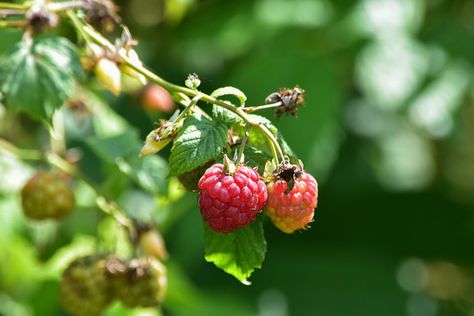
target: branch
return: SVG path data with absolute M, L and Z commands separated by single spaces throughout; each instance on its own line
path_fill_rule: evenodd
M 255 106 L 243 108 L 243 110 L 247 113 L 251 113 L 262 110 L 276 108 L 282 106 L 282 102 L 275 102 L 277 103 L 265 104 L 266 105 Z
M 224 108 L 232 112 L 238 116 L 247 124 L 255 127 L 263 133 L 272 149 L 274 158 L 277 163 L 284 159 L 284 155 L 277 140 L 271 131 L 259 121 L 247 115 L 243 108 L 237 107 L 231 103 L 217 99 L 205 93 L 185 87 L 170 83 L 148 69 L 141 65 L 137 65 L 128 58 L 125 51 L 121 50 L 117 53 L 124 64 L 131 68 L 151 81 L 160 85 L 168 90 L 184 94 L 191 97 L 195 97 L 199 94 L 201 100 Z M 76 14 L 71 11 L 66 11 L 69 17 L 80 34 L 85 38 L 86 42 L 92 41 L 102 47 L 114 52 L 116 51 L 114 45 L 89 25 L 80 19 Z
M 10 3 L 0 2 L 0 9 L 4 9 L 19 10 L 27 10 L 29 6 L 25 4 Z

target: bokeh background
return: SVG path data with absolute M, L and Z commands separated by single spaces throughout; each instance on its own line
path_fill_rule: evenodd
M 316 220 L 311 229 L 291 235 L 283 234 L 267 222 L 265 226 L 268 249 L 263 268 L 254 273 L 251 286 L 244 286 L 203 259 L 202 228 L 195 195 L 172 188 L 169 220 L 162 226 L 170 253 L 170 292 L 163 310 L 163 315 L 248 315 L 271 316 L 308 315 L 335 316 L 445 316 L 474 315 L 474 22 L 474 2 L 470 0 L 260 0 L 256 1 L 178 0 L 119 0 L 123 21 L 139 41 L 137 51 L 149 67 L 172 82 L 182 83 L 189 72 L 199 73 L 204 92 L 226 85 L 236 86 L 246 93 L 251 104 L 261 104 L 267 95 L 281 87 L 291 87 L 298 84 L 306 90 L 306 106 L 300 109 L 298 118 L 284 117 L 275 122 L 290 145 L 320 184 L 320 197 Z M 70 219 L 63 225 L 27 223 L 21 216 L 16 192 L 32 169 L 13 158 L 0 154 L 0 315 L 64 315 L 57 297 L 57 268 L 72 257 L 70 249 L 89 249 L 93 243 L 92 211 L 86 210 Z M 144 113 L 133 94 L 116 98 L 104 92 L 101 96 L 144 137 L 153 127 L 152 121 L 167 115 Z M 23 117 L 13 119 L 4 111 L 0 111 L 0 133 L 18 144 L 30 144 L 40 136 L 30 136 L 36 125 Z M 155 202 L 131 190 L 122 200 L 137 212 L 149 209 L 160 214 Z M 0 50 L 5 53 L 19 37 L 19 33 L 1 30 Z M 106 315 L 156 315 L 155 311 L 126 311 L 115 305 Z M 94 169 L 94 160 L 84 162 L 85 168 Z M 108 231 L 107 225 L 102 222 L 99 230 Z M 170 149 L 159 155 L 167 158 Z M 273 119 L 272 111 L 264 114 Z

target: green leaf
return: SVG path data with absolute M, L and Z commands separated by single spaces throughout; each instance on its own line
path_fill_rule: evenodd
M 206 261 L 212 262 L 218 267 L 227 273 L 232 275 L 244 284 L 250 284 L 248 279 L 252 273 L 256 268 L 260 268 L 264 259 L 266 251 L 266 245 L 261 218 L 258 218 L 256 221 L 244 227 L 227 234 L 223 234 L 212 231 L 207 224 L 204 224 L 205 256 Z
M 136 153 L 141 144 L 138 139 L 138 134 L 134 129 L 130 129 L 123 133 L 115 136 L 102 138 L 96 137 L 91 137 L 86 140 L 86 142 L 93 151 L 98 156 L 103 160 L 110 163 L 116 163 L 118 158 L 124 158 L 129 156 L 133 153 Z
M 141 188 L 150 193 L 155 194 L 162 194 L 167 191 L 167 183 L 166 179 L 168 172 L 168 167 L 166 161 L 162 158 L 156 155 L 149 157 L 143 158 L 139 158 L 135 157 L 131 163 L 129 175 Z
M 242 124 L 243 120 L 238 116 L 232 112 L 222 107 L 215 105 L 214 104 L 212 112 L 212 116 L 215 120 L 223 123 L 230 127 L 231 126 L 238 123 L 238 124 Z
M 32 41 L 25 40 L 21 42 L 8 54 L 0 62 L 0 89 L 5 96 L 6 104 L 12 109 L 25 112 L 34 118 L 41 120 L 50 121 L 54 111 L 63 105 L 65 100 L 73 94 L 76 80 L 82 73 L 78 57 L 74 47 L 66 38 L 39 38 Z
M 223 96 L 227 96 L 230 95 L 236 97 L 239 101 L 241 106 L 245 105 L 245 103 L 247 99 L 246 95 L 240 90 L 234 87 L 224 87 L 214 90 L 211 94 L 211 96 L 215 98 L 219 98 Z
M 249 116 L 250 118 L 259 122 L 263 125 L 267 127 L 275 136 L 284 154 L 295 160 L 298 158 L 286 142 L 277 128 L 273 124 L 270 120 L 260 115 L 250 114 Z M 272 151 L 264 134 L 260 130 L 253 126 L 249 129 L 249 137 L 248 144 L 260 150 L 269 155 L 272 155 Z M 233 124 L 233 130 L 241 136 L 243 136 L 245 131 L 245 127 L 241 124 Z
M 108 164 L 118 168 L 121 172 L 147 192 L 154 194 L 164 193 L 167 189 L 165 180 L 168 172 L 167 164 L 161 157 L 155 156 L 144 158 L 139 158 L 138 155 L 142 143 L 139 139 L 136 130 L 130 128 L 125 132 L 116 136 L 101 138 L 95 136 L 87 139 L 86 142 L 89 147 L 101 160 Z
M 219 121 L 214 121 L 202 115 L 194 113 L 186 119 L 183 126 L 174 141 L 169 160 L 170 166 L 170 175 L 178 175 L 190 171 L 216 157 L 223 151 L 227 143 L 227 126 Z

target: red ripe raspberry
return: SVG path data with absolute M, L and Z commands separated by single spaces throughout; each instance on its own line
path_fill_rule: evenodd
M 263 208 L 266 202 L 268 196 L 266 187 L 256 170 L 246 166 L 238 166 L 234 174 L 226 174 L 222 164 L 215 164 L 207 169 L 198 184 L 200 189 L 199 196 L 199 206 L 203 217 L 211 229 L 218 232 L 228 233 L 240 227 L 242 227 L 252 222 Z
M 314 210 L 317 205 L 318 195 L 318 186 L 314 177 L 304 171 L 302 176 L 295 178 L 293 187 L 290 192 L 286 193 L 288 186 L 287 182 L 282 179 L 267 184 L 267 188 L 269 196 L 267 205 L 264 210 L 265 214 L 269 217 L 275 226 L 285 233 L 291 233 L 298 229 L 304 228 L 312 221 L 314 214 Z

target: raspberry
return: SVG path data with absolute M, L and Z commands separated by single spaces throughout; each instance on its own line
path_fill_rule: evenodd
M 31 219 L 62 218 L 70 214 L 74 207 L 75 201 L 74 194 L 63 178 L 59 174 L 50 172 L 39 172 L 26 183 L 21 192 L 22 203 L 24 214 Z
M 187 172 L 177 176 L 180 182 L 184 187 L 187 191 L 195 192 L 199 190 L 198 182 L 204 173 L 209 167 L 213 165 L 214 161 L 210 161 L 210 162 L 204 164 L 188 172 Z
M 120 299 L 123 304 L 128 307 L 152 307 L 161 303 L 166 293 L 167 281 L 166 269 L 160 262 L 153 258 L 149 257 L 145 257 L 132 260 L 127 266 L 126 272 L 116 276 L 114 283 L 114 294 L 116 298 Z
M 74 315 L 79 316 L 93 316 L 100 315 L 105 308 L 113 299 L 108 286 L 108 280 L 105 272 L 108 259 L 106 256 L 89 256 L 78 258 L 69 265 L 63 273 L 60 286 L 60 292 L 61 300 L 65 308 Z
M 226 174 L 223 164 L 215 164 L 206 170 L 198 184 L 200 189 L 199 196 L 199 206 L 203 217 L 211 229 L 218 232 L 227 233 L 244 226 L 252 222 L 263 208 L 268 196 L 264 182 L 260 180 L 259 175 L 256 170 L 246 166 L 238 166 L 233 174 Z
M 268 202 L 264 210 L 265 214 L 269 216 L 274 225 L 282 231 L 286 233 L 291 233 L 298 229 L 304 228 L 312 221 L 314 214 L 314 210 L 317 205 L 318 195 L 318 188 L 316 180 L 308 173 L 302 171 L 302 174 L 294 179 L 294 185 L 291 191 L 287 192 L 288 184 L 285 180 L 281 179 L 267 184 L 268 196 Z

